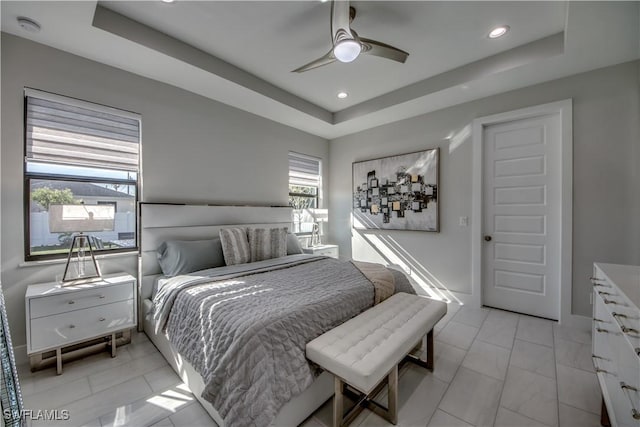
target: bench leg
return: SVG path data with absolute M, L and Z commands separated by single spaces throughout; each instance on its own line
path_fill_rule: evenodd
M 339 427 L 342 425 L 343 417 L 343 384 L 341 379 L 334 375 L 334 391 L 333 414 L 333 427 Z
M 432 372 L 434 368 L 434 342 L 433 329 L 428 332 L 426 339 L 426 358 L 427 356 L 426 364 L 426 368 Z
M 398 404 L 398 365 L 396 365 L 389 374 L 388 379 L 388 410 L 389 420 L 392 424 L 397 425 Z

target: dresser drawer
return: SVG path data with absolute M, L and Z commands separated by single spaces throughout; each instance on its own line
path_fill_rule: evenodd
M 63 313 L 116 302 L 129 300 L 134 298 L 134 282 L 121 284 L 112 286 L 98 286 L 83 290 L 50 296 L 45 296 L 30 299 L 30 317 L 33 319 Z
M 120 330 L 135 326 L 134 309 L 134 299 L 126 300 L 95 307 L 33 319 L 32 318 L 30 332 L 31 349 L 32 353 L 63 346 Z

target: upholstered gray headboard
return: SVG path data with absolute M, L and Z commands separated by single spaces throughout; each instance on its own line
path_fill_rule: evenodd
M 140 304 L 143 300 L 151 297 L 155 279 L 162 273 L 157 260 L 156 250 L 161 243 L 168 240 L 197 240 L 217 237 L 221 228 L 237 226 L 274 227 L 291 227 L 292 215 L 292 209 L 288 207 L 240 206 L 193 205 L 182 204 L 140 203 L 139 208 L 139 235 L 140 239 L 138 299 Z M 143 314 L 139 305 L 140 320 Z

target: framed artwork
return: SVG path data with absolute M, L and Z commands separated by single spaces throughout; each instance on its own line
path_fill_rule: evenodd
M 438 182 L 439 174 L 439 147 L 428 150 L 357 162 L 352 164 L 353 210 L 354 228 L 366 229 L 409 230 L 439 232 L 439 222 Z

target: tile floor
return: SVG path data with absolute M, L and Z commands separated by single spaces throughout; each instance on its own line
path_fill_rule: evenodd
M 580 427 L 599 426 L 600 392 L 590 358 L 590 332 L 563 329 L 554 322 L 492 309 L 471 309 L 450 303 L 448 314 L 435 328 L 436 361 L 433 374 L 414 365 L 405 365 L 401 371 L 399 383 L 399 426 L 571 426 Z M 119 349 L 117 358 L 112 359 L 106 352 L 66 364 L 63 375 L 57 377 L 53 368 L 31 374 L 27 366 L 18 367 L 26 409 L 68 409 L 71 419 L 58 425 L 69 426 L 211 426 L 215 424 L 144 334 L 135 333 L 130 344 Z M 304 427 L 331 426 L 331 400 L 303 423 Z M 365 410 L 352 426 L 379 426 L 388 425 L 384 420 Z M 384 390 L 379 399 L 387 399 Z M 35 421 L 32 425 L 46 425 Z

